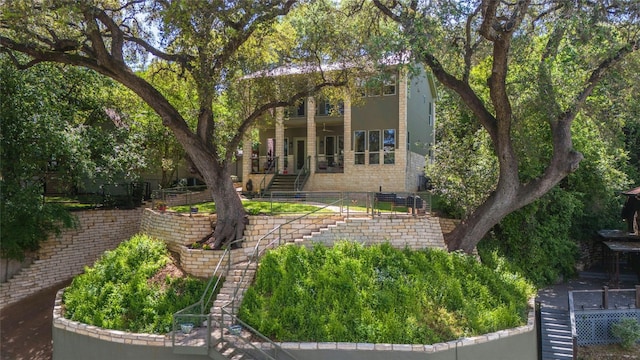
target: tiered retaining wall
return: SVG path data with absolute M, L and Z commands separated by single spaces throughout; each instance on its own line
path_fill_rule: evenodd
M 122 241 L 126 240 L 139 231 L 141 209 L 132 210 L 90 210 L 75 213 L 78 221 L 78 228 L 64 231 L 59 237 L 53 236 L 41 244 L 41 248 L 36 253 L 34 262 L 7 282 L 0 284 L 0 308 L 24 298 L 41 290 L 65 281 L 83 272 L 85 265 L 90 265 L 104 252 L 115 248 Z
M 532 360 L 537 359 L 536 340 L 533 312 L 531 311 L 527 325 L 494 333 L 449 342 L 429 345 L 352 343 L 285 343 L 279 344 L 300 359 L 370 360 L 375 359 L 387 359 L 410 360 L 416 359 L 439 360 L 453 359 L 468 360 L 509 360 L 513 359 Z M 97 360 L 110 360 L 116 357 L 121 360 L 208 359 L 207 356 L 173 354 L 170 336 L 130 333 L 103 329 L 62 318 L 61 290 L 57 296 L 53 322 L 54 360 L 72 360 L 90 358 Z M 295 240 L 293 234 L 315 234 L 302 242 L 320 241 L 330 244 L 337 239 L 351 238 L 369 244 L 388 241 L 395 246 L 417 248 L 423 248 L 429 246 L 444 247 L 440 223 L 437 218 L 403 216 L 368 219 L 351 219 L 328 229 L 318 230 L 343 219 L 338 216 L 324 216 L 305 219 L 306 223 L 286 225 L 280 233 L 283 241 L 291 242 Z M 165 241 L 170 249 L 179 252 L 184 269 L 198 276 L 210 276 L 222 251 L 188 249 L 184 247 L 210 233 L 212 217 L 204 214 L 184 215 L 171 212 L 161 213 L 146 208 L 140 221 L 141 231 Z M 232 254 L 232 262 L 242 261 L 260 236 L 291 219 L 291 216 L 252 216 L 245 232 L 245 248 L 236 250 Z M 107 225 L 111 231 L 117 225 Z
M 140 231 L 150 236 L 164 241 L 169 249 L 178 255 L 181 266 L 186 272 L 192 275 L 202 277 L 210 277 L 219 261 L 224 251 L 216 250 L 191 249 L 187 246 L 200 240 L 212 232 L 211 223 L 215 221 L 215 216 L 207 214 L 180 214 L 172 211 L 162 212 L 145 208 L 141 221 Z M 231 263 L 244 262 L 258 239 L 271 230 L 295 218 L 297 216 L 251 216 L 245 231 L 244 249 L 231 250 Z M 326 226 L 342 219 L 340 216 L 329 215 L 321 217 L 309 217 L 283 226 L 281 231 L 277 234 L 281 235 L 283 242 L 292 242 L 295 236 L 299 236 L 316 231 L 322 226 Z M 223 259 L 222 266 L 227 266 L 227 259 Z

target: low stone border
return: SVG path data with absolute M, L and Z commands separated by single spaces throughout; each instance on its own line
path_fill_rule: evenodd
M 492 341 L 526 333 L 535 330 L 535 314 L 534 310 L 529 310 L 527 325 L 472 337 L 464 338 L 443 343 L 439 343 L 427 345 L 413 344 L 355 343 L 337 342 L 305 342 L 301 343 L 287 342 L 275 343 L 284 349 L 289 350 L 353 350 L 376 351 L 407 351 L 433 353 L 450 350 L 461 347 L 485 343 Z M 273 347 L 268 343 L 261 343 L 263 350 L 269 350 Z
M 332 342 L 304 342 L 300 343 L 288 342 L 275 343 L 284 349 L 291 350 L 351 350 L 374 351 L 399 351 L 433 353 L 450 350 L 461 347 L 471 346 L 526 333 L 535 330 L 535 314 L 532 309 L 528 314 L 528 321 L 526 325 L 482 335 L 454 340 L 447 342 L 427 345 L 405 344 L 387 344 Z M 95 326 L 89 325 L 66 319 L 63 316 L 62 296 L 65 289 L 61 289 L 57 292 L 53 313 L 53 327 L 63 330 L 117 344 L 124 344 L 160 347 L 172 347 L 171 335 L 159 335 L 139 333 L 131 333 L 115 330 L 103 329 Z M 272 349 L 272 345 L 268 343 L 260 343 L 261 349 L 266 350 Z
M 171 337 L 167 335 L 159 335 L 140 333 L 132 333 L 116 330 L 105 329 L 95 326 L 82 323 L 64 318 L 63 313 L 62 298 L 65 288 L 58 290 L 56 296 L 53 311 L 53 326 L 56 328 L 82 335 L 99 339 L 105 341 L 121 344 L 125 344 L 149 346 L 155 346 L 172 347 L 172 342 Z

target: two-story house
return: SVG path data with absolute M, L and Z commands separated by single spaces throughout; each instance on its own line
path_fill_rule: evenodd
M 435 109 L 436 93 L 433 78 L 422 67 L 410 74 L 404 69 L 394 69 L 380 81 L 361 86 L 357 100 L 346 96 L 340 101 L 329 101 L 320 96 L 307 98 L 296 107 L 276 110 L 274 122 L 259 124 L 259 144 L 246 139 L 243 145 L 242 171 L 245 184 L 250 178 L 255 191 L 266 189 L 274 176 L 281 178 L 289 177 L 290 190 L 319 191 L 417 191 L 424 182 L 424 171 L 425 161 L 429 160 L 435 140 Z

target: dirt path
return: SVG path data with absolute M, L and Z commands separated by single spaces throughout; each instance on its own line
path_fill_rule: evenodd
M 70 282 L 65 282 L 39 292 L 5 308 L 0 311 L 0 360 L 52 360 L 52 314 L 55 296 L 59 289 L 67 286 Z

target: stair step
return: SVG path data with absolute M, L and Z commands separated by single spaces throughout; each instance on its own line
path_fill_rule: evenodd
M 552 360 L 573 359 L 573 339 L 571 335 L 571 331 L 570 320 L 568 311 L 548 308 L 543 308 L 540 313 L 541 321 L 541 350 L 542 360 Z

